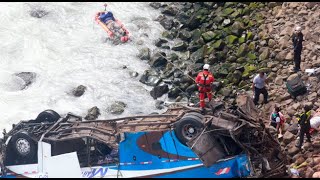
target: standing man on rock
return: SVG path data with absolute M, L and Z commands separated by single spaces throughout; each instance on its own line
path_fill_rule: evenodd
M 294 50 L 294 60 L 295 66 L 294 71 L 296 72 L 301 70 L 300 67 L 301 59 L 302 43 L 303 39 L 303 35 L 301 31 L 301 27 L 299 26 L 298 25 L 295 29 L 294 33 L 292 37 L 293 44 Z
M 212 84 L 214 81 L 214 76 L 209 71 L 209 64 L 205 64 L 203 67 L 203 71 L 198 74 L 195 81 L 197 83 L 199 94 L 200 104 L 201 110 L 202 108 L 201 113 L 204 114 L 205 112 L 205 96 L 206 94 L 210 102 L 212 98 Z
M 268 101 L 268 93 L 265 86 L 267 80 L 266 75 L 264 72 L 260 72 L 259 74 L 254 77 L 252 86 L 252 90 L 254 93 L 254 99 L 253 101 L 255 105 L 258 105 L 259 97 L 261 93 L 264 95 L 264 103 L 266 104 Z

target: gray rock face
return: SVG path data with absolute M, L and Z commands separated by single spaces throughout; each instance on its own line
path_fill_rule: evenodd
M 24 89 L 35 81 L 37 75 L 35 74 L 37 73 L 31 72 L 21 72 L 19 73 L 15 73 L 14 75 L 22 79 L 25 83 L 25 86 L 21 89 Z
M 126 106 L 127 108 L 127 105 L 123 102 L 119 101 L 115 101 L 110 107 L 108 110 L 111 114 L 120 114 L 124 112 Z
M 93 120 L 98 119 L 96 118 L 100 115 L 100 111 L 98 107 L 96 106 L 93 107 L 88 110 L 88 113 L 85 117 L 86 120 Z
M 79 97 L 83 95 L 86 89 L 86 87 L 82 85 L 79 85 L 79 86 L 75 88 L 72 92 L 74 96 Z
M 150 91 L 150 95 L 155 99 L 157 99 L 157 98 L 162 96 L 164 94 L 168 93 L 169 90 L 168 85 L 164 85 L 160 86 L 156 86 Z

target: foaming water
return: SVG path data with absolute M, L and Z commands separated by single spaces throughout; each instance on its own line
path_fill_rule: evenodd
M 144 46 L 154 49 L 153 43 L 163 30 L 162 26 L 154 20 L 160 13 L 152 8 L 146 2 L 108 2 L 108 9 L 114 13 L 115 17 L 122 21 L 132 36 L 132 42 L 115 46 L 104 41 L 107 35 L 100 26 L 95 23 L 94 18 L 95 13 L 104 9 L 103 3 L 97 2 L 43 2 L 39 3 L 23 2 L 0 2 L 0 76 L 0 105 L 1 119 L 0 128 L 10 130 L 12 123 L 35 118 L 40 112 L 46 109 L 52 109 L 61 114 L 72 112 L 79 115 L 84 116 L 89 108 L 96 106 L 102 111 L 98 119 L 117 117 L 108 112 L 107 108 L 115 101 L 124 101 L 128 106 L 120 116 L 139 114 L 148 114 L 156 111 L 154 99 L 148 94 L 151 88 L 139 83 L 139 77 L 135 78 L 130 77 L 129 70 L 136 71 L 141 75 L 149 66 L 145 61 L 141 61 L 137 56 L 139 46 L 135 43 L 139 40 L 144 40 Z M 20 90 L 24 82 L 12 75 L 20 72 L 33 72 L 37 73 L 36 81 L 24 90 Z M 70 93 L 73 88 L 81 84 L 87 86 L 86 92 L 80 97 L 73 97 Z M 50 12 L 46 16 L 39 18 L 30 17 L 29 12 L 34 9 L 40 9 Z M 124 64 L 128 69 L 123 69 Z

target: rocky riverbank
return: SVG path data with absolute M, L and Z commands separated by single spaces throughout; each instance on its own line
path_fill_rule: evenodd
M 305 162 L 306 166 L 298 167 L 299 177 L 310 177 L 320 170 L 314 157 L 320 152 L 316 149 L 319 137 L 314 137 L 315 145 L 307 144 L 301 153 L 294 147 L 297 130 L 295 114 L 301 112 L 304 105 L 313 105 L 313 110 L 320 108 L 320 102 L 318 98 L 320 91 L 319 79 L 313 76 L 309 76 L 303 71 L 308 68 L 315 68 L 320 66 L 320 32 L 319 12 L 320 4 L 315 2 L 294 2 L 290 3 L 262 2 L 234 3 L 230 2 L 222 3 L 207 2 L 191 3 L 185 2 L 163 3 L 153 2 L 149 6 L 161 10 L 162 14 L 157 19 L 165 30 L 159 40 L 154 43 L 159 48 L 153 52 L 147 47 L 141 49 L 138 57 L 149 62 L 151 68 L 145 72 L 139 81 L 154 87 L 150 94 L 156 99 L 167 93 L 169 98 L 179 101 L 188 99 L 194 103 L 198 102 L 197 89 L 193 79 L 202 68 L 203 64 L 207 63 L 211 65 L 211 71 L 216 78 L 215 89 L 217 98 L 222 99 L 229 104 L 234 103 L 236 95 L 244 92 L 251 93 L 251 85 L 253 76 L 260 71 L 266 72 L 270 81 L 268 88 L 270 99 L 269 103 L 261 107 L 261 115 L 268 123 L 268 117 L 275 103 L 280 105 L 286 117 L 285 134 L 281 143 L 288 154 L 290 161 L 298 165 Z M 296 25 L 302 26 L 304 37 L 302 59 L 302 72 L 293 73 L 293 52 L 291 36 Z M 285 84 L 287 80 L 299 75 L 308 87 L 308 92 L 304 95 L 292 99 L 288 92 Z

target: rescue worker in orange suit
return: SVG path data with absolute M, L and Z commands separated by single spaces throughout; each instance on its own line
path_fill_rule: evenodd
M 195 81 L 196 81 L 198 88 L 200 101 L 200 105 L 202 114 L 206 113 L 205 112 L 205 98 L 206 94 L 210 102 L 212 98 L 212 84 L 214 81 L 214 76 L 209 71 L 209 65 L 207 64 L 206 63 L 203 67 L 203 71 L 198 74 Z

